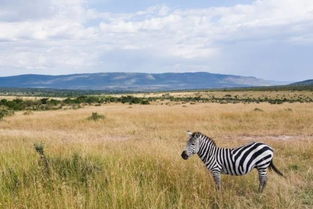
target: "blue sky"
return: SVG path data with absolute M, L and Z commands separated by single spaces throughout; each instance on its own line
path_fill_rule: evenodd
M 295 81 L 313 78 L 313 0 L 203 0 L 199 1 L 183 0 L 66 0 L 0 0 L 0 76 L 34 73 L 39 74 L 59 74 L 105 72 L 148 72 L 152 73 L 167 72 L 190 72 L 201 71 L 217 73 L 253 76 L 269 80 L 288 81 Z

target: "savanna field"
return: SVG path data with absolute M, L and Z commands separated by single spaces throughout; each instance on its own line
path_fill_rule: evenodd
M 0 208 L 58 208 L 73 209 L 82 208 L 135 209 L 139 208 L 168 209 L 181 208 L 188 209 L 217 208 L 242 209 L 246 208 L 267 209 L 305 209 L 313 208 L 313 102 L 284 102 L 277 104 L 271 104 L 267 102 L 255 102 L 221 103 L 206 101 L 179 101 L 152 101 L 149 105 L 107 102 L 95 105 L 83 105 L 79 108 L 64 108 L 42 111 L 16 111 L 0 120 Z M 186 144 L 186 130 L 199 131 L 214 138 L 218 146 L 235 147 L 253 141 L 265 142 L 275 149 L 274 163 L 287 176 L 286 180 L 270 170 L 268 183 L 263 194 L 258 193 L 258 176 L 256 170 L 244 176 L 222 176 L 222 191 L 216 191 L 213 179 L 197 155 L 184 162 L 180 155 Z M 290 92 L 290 98 L 301 97 L 304 101 L 312 97 L 312 92 Z M 262 92 L 257 97 L 267 97 L 267 92 Z M 220 91 L 213 99 L 219 98 Z M 232 93 L 225 98 L 233 97 Z M 268 95 L 275 97 L 274 92 Z

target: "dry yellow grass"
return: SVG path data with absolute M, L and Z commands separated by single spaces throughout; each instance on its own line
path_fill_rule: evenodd
M 31 115 L 16 114 L 0 122 L 0 176 L 3 180 L 0 184 L 0 208 L 165 208 L 306 208 L 312 208 L 313 182 L 313 104 L 294 104 L 277 105 L 265 104 L 208 104 L 182 105 L 131 105 L 110 104 L 97 107 L 87 107 L 77 110 L 65 110 L 37 112 Z M 258 184 L 256 172 L 242 177 L 223 176 L 223 192 L 215 192 L 212 179 L 200 161 L 196 156 L 188 161 L 183 161 L 180 156 L 186 140 L 185 130 L 198 131 L 214 137 L 219 146 L 233 147 L 252 141 L 266 142 L 276 149 L 275 165 L 287 175 L 287 179 L 281 178 L 274 173 L 270 173 L 268 186 L 263 194 L 256 193 Z M 86 184 L 78 184 L 75 179 L 62 178 L 55 172 L 47 179 L 40 171 L 40 167 L 37 162 L 39 158 L 33 148 L 33 143 L 44 142 L 48 156 L 54 159 L 70 159 L 74 152 L 94 163 L 98 163 L 102 169 L 89 177 Z M 95 121 L 86 120 L 94 111 L 106 116 L 103 120 Z
M 309 98 L 313 98 L 313 92 L 311 91 L 291 91 L 285 90 L 287 91 L 201 91 L 179 92 L 167 92 L 145 93 L 140 93 L 132 94 L 130 95 L 141 97 L 160 97 L 164 96 L 183 97 L 191 97 L 200 96 L 204 98 L 208 98 L 213 96 L 218 98 L 223 97 L 226 95 L 231 97 L 238 96 L 238 98 L 260 98 L 264 97 L 271 98 L 279 98 L 283 97 L 290 98 L 296 98 L 300 97 L 305 98 L 305 97 Z M 121 96 L 124 94 L 117 94 L 113 96 Z M 124 96 L 127 95 L 126 93 Z
M 217 137 L 251 135 L 265 136 L 276 135 L 313 135 L 313 104 L 283 104 L 279 105 L 263 104 L 205 104 L 183 105 L 164 106 L 160 105 L 131 105 L 109 104 L 98 107 L 87 107 L 83 109 L 75 110 L 65 110 L 42 112 L 36 112 L 31 115 L 25 115 L 18 113 L 13 117 L 8 117 L 5 121 L 0 123 L 0 128 L 10 132 L 19 131 L 30 132 L 35 134 L 41 132 L 46 135 L 63 134 L 76 138 L 78 134 L 82 138 L 91 138 L 122 136 L 127 138 L 148 139 L 156 139 L 177 140 L 185 137 L 183 131 L 188 130 L 196 130 L 201 131 L 211 136 Z M 90 112 L 97 112 L 105 115 L 106 119 L 98 122 L 92 122 L 85 119 L 92 113 Z

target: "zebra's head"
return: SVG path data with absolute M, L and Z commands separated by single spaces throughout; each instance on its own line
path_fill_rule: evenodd
M 181 157 L 185 160 L 186 160 L 191 156 L 198 153 L 198 152 L 200 148 L 200 143 L 199 141 L 200 133 L 196 132 L 193 133 L 189 131 L 187 131 L 188 137 L 187 145 L 185 150 L 182 152 Z

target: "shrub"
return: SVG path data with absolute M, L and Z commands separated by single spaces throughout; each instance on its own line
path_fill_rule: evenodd
M 254 108 L 254 111 L 259 112 L 263 112 L 263 110 L 259 108 Z
M 34 113 L 30 110 L 28 110 L 24 112 L 23 115 L 32 115 Z
M 3 108 L 0 107 L 0 119 L 1 121 L 4 117 L 13 115 L 14 113 L 14 111 L 12 110 L 10 110 Z
M 139 103 L 145 105 L 146 105 L 150 104 L 148 100 L 143 100 Z
M 102 120 L 106 117 L 104 115 L 100 114 L 96 113 L 98 112 L 93 112 L 92 115 L 87 118 L 89 120 L 97 121 L 98 120 Z

